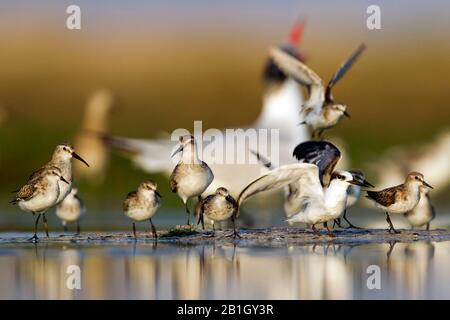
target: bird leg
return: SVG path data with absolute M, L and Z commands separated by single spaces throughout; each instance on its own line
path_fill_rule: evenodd
M 386 213 L 386 220 L 388 223 L 390 228 L 388 230 L 389 234 L 392 230 L 395 233 L 400 233 L 400 231 L 396 230 L 393 225 L 389 215 L 387 211 Z
M 76 235 L 80 235 L 81 230 L 80 225 L 80 224 L 77 220 L 77 230 Z
M 200 212 L 197 223 L 197 225 L 201 223 L 203 231 L 204 229 L 205 231 L 204 220 L 204 214 L 201 212 Z
M 361 229 L 361 228 L 354 225 L 348 220 L 346 216 L 347 210 L 344 211 L 343 219 L 347 222 L 349 226 L 348 225 L 347 230 L 348 228 Z
M 335 236 L 332 232 L 332 231 L 329 227 L 327 222 L 324 222 L 324 226 L 327 230 L 327 235 L 332 237 L 336 237 Z
M 187 216 L 187 226 L 190 226 L 190 212 L 188 206 L 188 201 L 186 201 L 185 205 L 185 209 Z
M 426 230 L 429 231 L 430 231 L 430 222 L 426 224 Z
M 153 236 L 155 241 L 156 241 L 157 237 L 157 232 L 155 227 L 152 222 L 151 217 L 149 220 L 151 225 L 152 231 Z
M 137 238 L 136 231 L 136 227 L 134 221 L 132 224 L 133 233 L 135 241 Z
M 320 139 L 321 139 L 324 132 L 324 129 L 320 129 L 322 130 L 319 130 L 318 137 Z
M 37 229 L 38 223 L 40 219 L 41 214 L 38 214 L 38 215 L 35 221 L 35 231 L 34 236 L 27 240 L 34 242 L 38 242 L 36 241 L 40 238 L 37 237 Z M 34 213 L 33 214 L 34 216 Z
M 233 216 L 232 215 L 231 219 L 233 226 L 233 233 L 230 234 L 225 237 L 233 237 L 234 239 L 238 238 L 242 238 L 241 237 L 238 232 L 236 228 L 235 217 Z
M 47 220 L 44 212 L 43 215 L 43 219 L 45 231 L 46 232 L 46 236 L 47 238 L 49 237 L 48 226 Z
M 334 229 L 336 225 L 341 228 L 342 228 L 341 222 L 341 218 L 336 218 L 338 219 L 334 219 L 333 223 L 333 227 Z

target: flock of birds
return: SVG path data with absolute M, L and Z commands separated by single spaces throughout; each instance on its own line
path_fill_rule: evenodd
M 329 141 L 309 139 L 307 127 L 312 131 L 312 137 L 321 138 L 324 131 L 335 127 L 343 117 L 349 117 L 346 104 L 335 101 L 332 90 L 336 84 L 348 71 L 366 49 L 364 44 L 360 45 L 338 69 L 325 87 L 318 75 L 304 63 L 302 56 L 295 51 L 303 30 L 303 24 L 297 23 L 290 34 L 289 45 L 270 49 L 270 56 L 264 76 L 277 85 L 278 103 L 270 96 L 266 97 L 262 118 L 256 123 L 254 127 L 279 128 L 281 132 L 280 151 L 280 163 L 273 164 L 257 151 L 251 151 L 268 171 L 264 174 L 247 180 L 244 172 L 251 171 L 240 168 L 239 174 L 233 170 L 233 164 L 218 168 L 199 156 L 196 139 L 193 135 L 180 136 L 177 150 L 171 156 L 180 156 L 175 168 L 171 167 L 169 182 L 171 191 L 179 196 L 184 204 L 187 217 L 187 226 L 192 227 L 188 202 L 192 197 L 198 199 L 195 211 L 196 222 L 204 227 L 205 217 L 211 222 L 214 234 L 214 223 L 231 220 L 233 227 L 232 237 L 240 237 L 235 223 L 245 200 L 266 191 L 281 189 L 285 190 L 284 209 L 289 223 L 304 223 L 317 232 L 316 225 L 321 224 L 327 229 L 328 235 L 333 236 L 332 229 L 335 225 L 341 226 L 341 216 L 352 228 L 356 228 L 346 217 L 347 209 L 358 201 L 363 190 L 375 187 L 366 180 L 362 170 L 337 170 L 342 154 L 338 147 Z M 72 158 L 78 159 L 90 171 L 89 164 L 75 152 L 69 144 L 62 144 L 57 146 L 50 161 L 32 174 L 25 185 L 18 191 L 12 203 L 36 216 L 34 236 L 30 240 L 37 241 L 37 226 L 42 215 L 47 237 L 48 227 L 45 212 L 50 208 L 54 207 L 65 228 L 67 223 L 76 222 L 79 234 L 79 220 L 86 210 L 73 185 Z M 366 190 L 366 197 L 385 213 L 390 232 L 398 233 L 390 218 L 391 214 L 404 214 L 412 226 L 425 226 L 428 230 L 435 213 L 428 194 L 431 185 L 426 182 L 423 174 L 413 171 L 408 173 L 402 184 L 377 191 Z M 164 141 L 151 141 L 95 134 L 104 131 L 106 124 L 91 126 L 87 122 L 88 135 L 77 139 L 93 140 L 88 150 L 94 151 L 107 145 L 130 152 L 136 164 L 148 171 L 166 171 L 171 164 L 169 151 L 173 146 Z M 152 219 L 161 204 L 161 196 L 154 181 L 148 180 L 141 183 L 136 190 L 127 195 L 123 205 L 123 213 L 133 221 L 133 234 L 136 239 L 136 222 L 149 221 L 154 239 L 158 237 Z M 308 96 L 304 102 L 298 90 L 299 85 L 307 88 Z M 216 173 L 226 169 L 228 181 L 215 177 Z M 96 160 L 105 163 L 105 158 L 92 156 L 94 169 Z M 294 112 L 301 121 L 291 125 Z M 110 97 L 104 93 L 99 99 L 110 101 Z M 283 119 L 276 111 L 290 119 Z M 234 183 L 233 178 L 238 178 L 240 183 Z M 100 109 L 100 114 L 107 112 Z

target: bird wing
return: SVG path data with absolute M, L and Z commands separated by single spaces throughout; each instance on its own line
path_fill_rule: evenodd
M 242 190 L 237 199 L 238 212 L 236 216 L 239 216 L 239 208 L 244 200 L 256 194 L 261 192 L 280 188 L 288 185 L 294 183 L 299 180 L 302 175 L 309 171 L 313 170 L 317 170 L 317 166 L 311 164 L 303 163 L 298 164 L 292 164 L 281 166 L 261 176 L 249 184 Z
M 318 167 L 319 171 L 319 175 L 320 181 L 323 186 L 327 186 L 329 183 L 331 175 L 335 167 L 341 156 L 341 153 L 337 147 L 331 143 L 327 141 L 306 141 L 296 146 L 293 152 L 293 156 L 299 161 L 305 163 L 309 163 L 314 164 Z
M 325 96 L 326 97 L 326 101 L 333 101 L 333 97 L 331 91 L 333 87 L 346 73 L 349 70 L 359 57 L 366 48 L 366 45 L 363 43 L 355 50 L 347 60 L 343 62 L 335 73 L 332 77 L 328 83 Z
M 372 200 L 385 207 L 389 207 L 391 204 L 395 203 L 397 191 L 398 191 L 400 186 L 394 186 L 394 187 L 383 189 L 385 190 L 377 191 L 366 191 L 367 194 L 366 197 Z
M 110 147 L 126 152 L 137 166 L 147 172 L 159 172 L 164 171 L 168 172 L 172 170 L 174 166 L 171 161 L 171 155 L 175 146 L 178 142 L 169 140 L 171 138 L 161 139 L 139 139 L 116 136 L 112 136 L 100 134 L 103 141 Z
M 28 181 L 31 181 L 35 179 L 40 176 L 41 176 L 42 173 L 46 170 L 46 166 L 44 166 L 40 168 L 33 172 L 29 177 Z
M 301 84 L 305 86 L 322 85 L 322 80 L 315 72 L 300 61 L 291 55 L 278 48 L 272 47 L 269 52 L 270 56 L 278 67 L 289 76 L 291 77 Z
M 125 200 L 124 199 L 123 207 L 123 211 L 128 211 L 130 205 L 134 200 L 137 193 L 136 191 L 133 191 L 128 193 Z
M 27 184 L 23 186 L 18 192 L 15 199 L 12 201 L 11 202 L 15 204 L 16 203 L 21 200 L 27 200 L 33 196 L 37 190 L 36 186 L 33 184 Z

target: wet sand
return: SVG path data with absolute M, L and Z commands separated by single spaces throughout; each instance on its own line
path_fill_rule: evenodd
M 214 237 L 209 230 L 204 231 L 200 230 L 188 232 L 184 235 L 173 235 L 175 231 L 158 231 L 158 243 L 201 245 L 214 243 L 218 244 L 233 243 L 241 247 L 261 246 L 268 247 L 279 247 L 289 245 L 341 244 L 376 244 L 397 242 L 402 243 L 409 243 L 417 241 L 432 241 L 437 242 L 450 240 L 450 231 L 442 229 L 430 230 L 403 230 L 398 234 L 389 233 L 384 229 L 338 229 L 333 232 L 333 236 L 328 235 L 324 229 L 319 232 L 297 228 L 275 227 L 277 228 L 253 229 L 239 229 L 240 238 L 233 238 L 231 230 L 217 230 Z M 79 235 L 69 233 L 63 234 L 51 234 L 50 239 L 40 235 L 39 243 L 67 243 L 90 244 L 110 244 L 136 242 L 129 232 L 87 232 Z M 13 243 L 27 243 L 31 233 L 16 233 L 12 234 L 0 234 L 0 244 Z M 138 232 L 137 242 L 154 242 L 150 232 Z

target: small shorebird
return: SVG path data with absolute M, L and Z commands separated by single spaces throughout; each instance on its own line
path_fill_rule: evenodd
M 45 211 L 56 204 L 60 193 L 60 187 L 59 183 L 60 179 L 64 183 L 68 185 L 69 183 L 62 175 L 61 171 L 58 167 L 52 166 L 47 166 L 36 175 L 28 180 L 28 181 L 17 193 L 15 198 L 10 202 L 13 204 L 17 204 L 23 211 L 30 212 L 34 215 L 38 214 L 35 223 L 35 232 L 33 237 L 28 240 L 36 241 L 38 240 L 37 233 L 37 228 L 40 217 L 45 214 Z M 44 220 L 45 229 L 47 237 L 49 236 L 48 230 L 47 219 Z
M 172 155 L 172 157 L 178 153 L 182 153 L 180 160 L 173 170 L 169 180 L 170 188 L 173 193 L 177 193 L 185 205 L 187 216 L 187 225 L 190 225 L 190 212 L 188 206 L 188 200 L 193 197 L 198 197 L 199 201 L 201 200 L 201 195 L 208 187 L 214 179 L 213 173 L 207 164 L 199 159 L 195 139 L 192 135 L 186 135 L 179 138 L 180 146 Z
M 356 50 L 339 68 L 330 80 L 326 88 L 324 86 L 321 78 L 311 69 L 297 59 L 277 48 L 271 48 L 270 53 L 272 58 L 279 68 L 298 82 L 309 88 L 309 95 L 308 99 L 302 106 L 302 112 L 305 113 L 305 120 L 300 124 L 306 124 L 312 128 L 313 132 L 313 137 L 317 136 L 321 137 L 323 131 L 334 127 L 340 120 L 344 116 L 350 117 L 346 110 L 347 106 L 344 104 L 335 102 L 332 92 L 334 86 L 345 74 L 351 67 L 365 49 L 365 45 L 361 44 Z
M 400 233 L 394 227 L 390 218 L 390 214 L 403 214 L 414 209 L 418 203 L 420 198 L 420 187 L 424 186 L 429 188 L 433 188 L 424 180 L 424 176 L 420 173 L 416 172 L 410 172 L 407 176 L 404 183 L 396 186 L 384 189 L 380 191 L 367 191 L 366 197 L 373 201 L 378 208 L 383 209 L 386 213 L 386 220 L 389 225 L 389 232 Z
M 135 239 L 137 238 L 136 234 L 136 230 L 135 221 L 142 221 L 149 220 L 152 229 L 152 233 L 155 240 L 157 239 L 157 234 L 155 226 L 154 226 L 151 218 L 153 217 L 160 205 L 161 201 L 161 196 L 157 190 L 157 184 L 153 181 L 149 180 L 141 183 L 136 191 L 130 192 L 127 196 L 124 202 L 123 206 L 123 210 L 125 215 L 133 220 L 133 234 Z
M 305 120 L 304 115 L 298 112 L 298 108 L 304 101 L 302 91 L 298 83 L 278 68 L 269 56 L 264 65 L 262 72 L 264 86 L 262 94 L 263 100 L 258 117 L 252 122 L 245 125 L 243 129 L 268 130 L 274 129 L 279 131 L 279 143 L 276 147 L 279 152 L 279 162 L 275 165 L 282 165 L 296 162 L 290 155 L 291 151 L 299 141 L 306 141 L 310 139 L 310 135 L 306 126 L 298 126 L 299 123 Z M 113 148 L 125 151 L 122 155 L 130 157 L 135 165 L 146 172 L 164 172 L 169 176 L 173 169 L 172 163 L 166 160 L 170 156 L 175 143 L 168 138 L 148 139 L 114 136 L 103 136 L 105 142 Z M 248 182 L 260 176 L 261 172 L 260 167 L 254 163 L 236 164 L 227 164 L 217 163 L 211 153 L 206 153 L 200 157 L 211 167 L 216 177 L 205 192 L 212 193 L 219 187 L 225 186 L 233 196 L 237 196 L 240 190 L 246 186 Z M 301 61 L 305 58 L 298 48 L 303 36 L 304 23 L 298 20 L 293 26 L 285 43 L 279 46 L 281 50 Z M 220 140 L 216 135 L 213 141 L 219 145 L 225 145 L 226 134 L 225 130 L 221 130 L 222 134 Z M 205 134 L 204 141 L 211 141 L 211 137 Z M 239 128 L 240 126 L 230 124 L 230 128 Z
M 78 190 L 77 188 L 72 188 L 71 192 L 67 195 L 65 199 L 56 207 L 56 215 L 62 222 L 63 227 L 65 232 L 69 231 L 68 230 L 67 223 L 71 223 L 76 222 L 77 226 L 77 235 L 81 234 L 80 233 L 80 225 L 79 221 L 81 217 L 85 214 L 86 209 L 84 203 L 77 194 Z
M 362 189 L 361 186 L 352 184 L 348 189 L 347 194 L 347 199 L 346 208 L 343 215 L 343 219 L 347 222 L 350 228 L 354 228 L 359 229 L 354 225 L 346 218 L 347 210 L 357 202 L 360 198 Z M 374 186 L 366 180 L 364 174 L 361 170 L 357 169 L 348 170 L 352 175 L 354 179 L 364 184 L 369 187 L 374 188 Z M 341 218 L 337 218 L 335 222 L 341 228 Z
M 74 158 L 82 162 L 89 167 L 89 164 L 83 159 L 74 151 L 73 147 L 67 144 L 58 144 L 53 153 L 51 160 L 46 164 L 42 167 L 33 173 L 29 178 L 32 179 L 40 175 L 42 171 L 46 170 L 50 166 L 55 166 L 60 169 L 62 175 L 68 183 L 59 183 L 60 192 L 57 200 L 56 204 L 59 204 L 70 192 L 72 188 L 73 178 L 72 168 L 72 164 L 71 159 Z M 46 220 L 44 214 L 44 221 Z
M 75 136 L 74 141 L 74 148 L 92 165 L 88 168 L 80 163 L 74 163 L 74 169 L 77 179 L 84 179 L 96 184 L 103 182 L 105 172 L 109 159 L 109 149 L 98 133 L 102 133 L 106 134 L 108 129 L 108 118 L 113 108 L 113 96 L 109 90 L 103 89 L 94 92 L 88 99 L 85 110 L 82 125 L 79 131 Z
M 233 236 L 239 236 L 236 230 L 235 221 L 237 210 L 237 203 L 235 199 L 231 196 L 226 188 L 219 187 L 214 194 L 210 195 L 205 198 L 201 200 L 198 206 L 198 223 L 202 222 L 203 226 L 203 215 L 206 215 L 211 221 L 213 229 L 213 236 L 215 233 L 215 228 L 214 221 L 223 221 L 231 218 L 233 226 Z
M 414 209 L 406 213 L 405 212 L 405 216 L 412 227 L 412 228 L 421 226 L 426 225 L 426 230 L 429 230 L 430 226 L 430 222 L 434 219 L 435 215 L 435 210 L 432 204 L 431 205 L 431 200 L 429 194 L 429 188 L 420 185 L 420 199 L 418 203 Z

